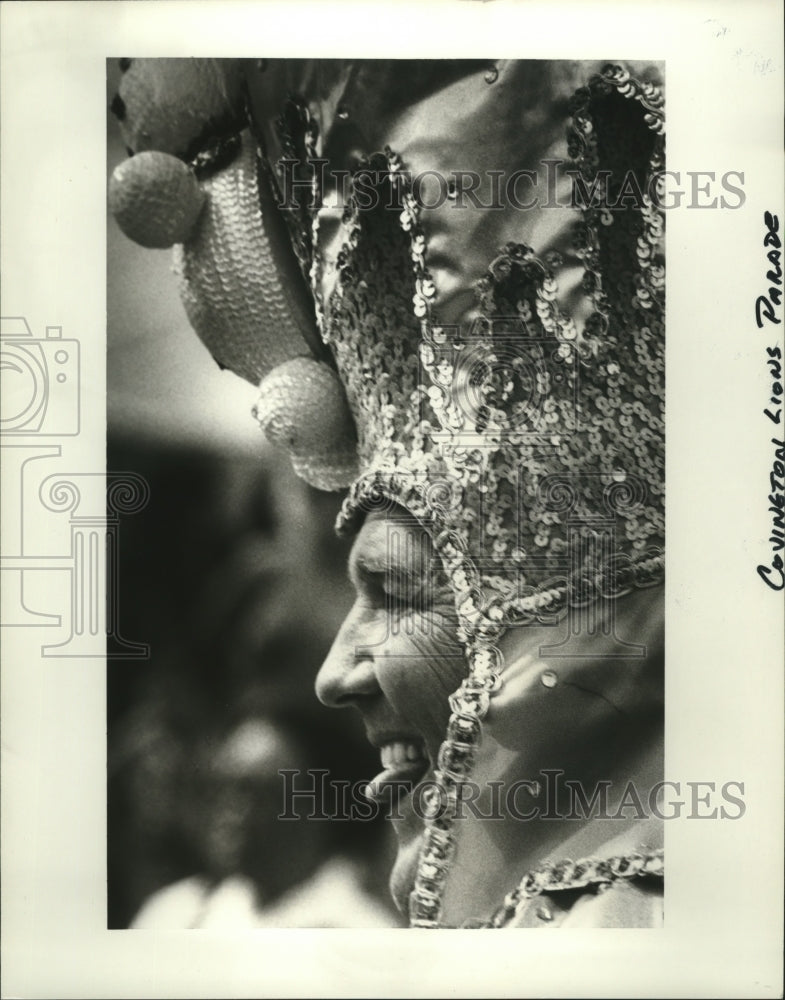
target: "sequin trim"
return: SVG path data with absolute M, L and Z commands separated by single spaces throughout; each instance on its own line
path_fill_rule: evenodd
M 619 882 L 650 877 L 659 880 L 664 879 L 664 853 L 662 849 L 652 851 L 615 856 L 605 859 L 588 858 L 575 862 L 569 859 L 543 865 L 528 872 L 516 888 L 506 896 L 502 904 L 488 921 L 471 923 L 473 927 L 498 929 L 509 925 L 529 900 L 546 893 L 609 886 Z

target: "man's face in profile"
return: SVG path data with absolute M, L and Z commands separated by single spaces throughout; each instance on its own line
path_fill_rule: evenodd
M 464 651 L 456 635 L 453 597 L 427 534 L 401 507 L 387 512 L 369 514 L 357 536 L 349 558 L 349 572 L 357 597 L 316 680 L 318 698 L 331 707 L 353 707 L 361 713 L 368 740 L 380 751 L 381 771 L 369 784 L 366 795 L 379 803 L 398 802 L 393 821 L 400 848 L 391 878 L 391 889 L 397 905 L 404 910 L 414 879 L 423 823 L 413 807 L 416 785 L 431 778 L 449 718 L 448 696 L 458 687 L 467 670 Z
M 392 819 L 398 840 L 398 853 L 390 883 L 395 903 L 403 910 L 414 882 L 423 830 L 423 783 L 431 783 L 450 715 L 449 696 L 459 687 L 468 670 L 465 652 L 457 637 L 454 599 L 429 535 L 400 507 L 368 516 L 356 538 L 349 560 L 349 572 L 357 597 L 318 676 L 316 688 L 320 700 L 333 707 L 352 707 L 360 711 L 370 743 L 380 750 L 382 770 L 370 783 L 366 794 L 380 803 L 397 803 Z M 612 630 L 574 636 L 580 656 L 566 660 L 541 656 L 559 637 L 551 626 L 509 629 L 500 642 L 507 662 L 502 685 L 484 727 L 489 740 L 507 757 L 505 778 L 530 778 L 537 767 L 564 767 L 571 777 L 588 782 L 615 774 L 617 752 L 626 761 L 627 738 L 642 740 L 642 733 L 661 723 L 662 675 L 662 596 L 643 592 L 626 597 L 615 610 L 619 636 L 634 636 L 646 641 L 635 658 Z M 491 824 L 492 849 L 506 880 L 508 865 L 523 870 L 538 860 L 526 856 L 526 846 L 533 837 L 547 854 L 542 837 L 571 834 L 549 823 L 530 825 L 524 838 L 519 823 Z M 487 762 L 483 780 L 499 779 L 491 760 Z M 403 783 L 402 793 L 395 791 L 395 782 Z

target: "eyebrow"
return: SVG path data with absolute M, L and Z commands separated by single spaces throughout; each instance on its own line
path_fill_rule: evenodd
M 420 537 L 401 531 L 402 545 L 389 546 L 390 533 L 380 531 L 362 540 L 358 539 L 350 554 L 348 564 L 348 574 L 352 583 L 357 586 L 361 579 L 389 575 L 412 582 L 424 580 L 429 563 L 434 559 L 431 553 L 422 551 L 423 542 Z M 385 545 L 380 544 L 383 538 Z

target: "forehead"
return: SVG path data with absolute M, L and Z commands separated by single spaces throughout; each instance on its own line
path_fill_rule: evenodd
M 370 568 L 382 568 L 392 565 L 410 564 L 432 554 L 432 546 L 429 536 L 416 519 L 401 508 L 396 508 L 390 511 L 374 512 L 368 515 L 355 539 L 350 556 L 350 564 L 360 565 Z

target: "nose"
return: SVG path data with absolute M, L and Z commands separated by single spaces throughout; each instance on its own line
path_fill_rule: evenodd
M 316 695 L 322 703 L 329 707 L 346 707 L 365 697 L 372 696 L 380 691 L 376 677 L 372 653 L 360 643 L 364 639 L 366 646 L 370 638 L 368 624 L 361 610 L 355 607 L 344 622 L 316 678 L 315 685 Z

